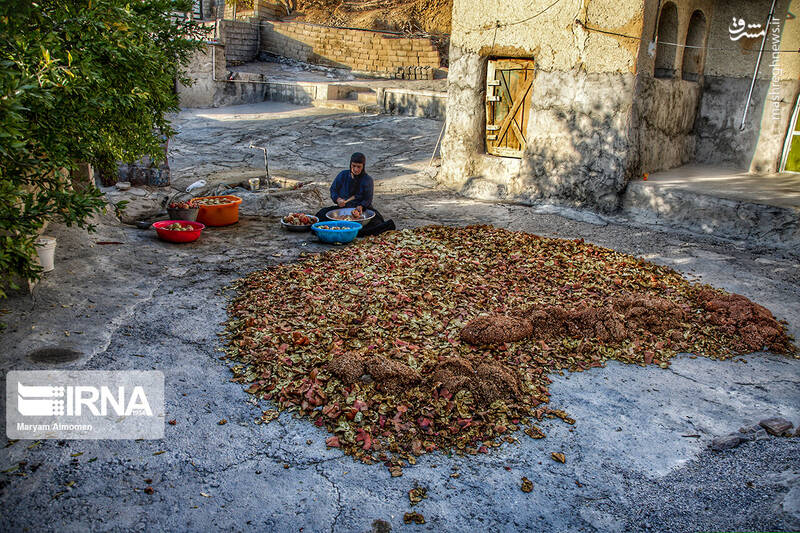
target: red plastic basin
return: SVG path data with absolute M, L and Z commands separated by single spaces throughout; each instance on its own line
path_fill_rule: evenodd
M 152 225 L 156 230 L 158 235 L 161 239 L 169 242 L 178 243 L 192 242 L 198 239 L 203 229 L 205 229 L 205 225 L 199 222 L 182 220 L 168 220 L 156 222 Z M 190 225 L 196 229 L 192 231 L 183 231 L 163 229 L 174 223 L 180 223 L 184 225 Z

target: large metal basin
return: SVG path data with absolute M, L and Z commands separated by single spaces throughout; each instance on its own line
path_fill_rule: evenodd
M 353 221 L 365 225 L 375 216 L 375 212 L 369 209 L 365 210 L 361 218 L 357 219 L 352 218 L 352 213 L 355 208 L 342 208 L 330 211 L 325 215 L 329 220 L 340 221 Z

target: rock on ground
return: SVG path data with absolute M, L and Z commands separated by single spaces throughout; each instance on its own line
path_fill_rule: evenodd
M 793 424 L 787 420 L 779 417 L 773 417 L 761 421 L 759 425 L 772 435 L 778 436 L 791 435 L 790 431 L 793 426 Z

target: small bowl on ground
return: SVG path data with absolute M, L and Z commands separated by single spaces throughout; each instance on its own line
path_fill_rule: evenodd
M 224 195 L 222 196 L 211 196 L 194 198 L 194 201 L 200 205 L 197 217 L 197 221 L 209 226 L 224 226 L 236 223 L 239 219 L 239 206 L 242 202 L 242 199 L 233 195 Z M 227 200 L 226 202 L 210 205 L 204 205 L 203 201 L 220 201 Z
M 199 211 L 199 207 L 195 208 L 167 208 L 168 217 L 173 220 L 196 221 Z
M 153 223 L 152 226 L 156 231 L 160 239 L 174 243 L 181 243 L 192 242 L 198 239 L 204 228 L 205 230 L 205 225 L 199 222 L 184 220 L 167 220 Z M 194 230 L 174 230 L 166 229 L 167 226 L 176 223 L 193 226 Z
M 353 219 L 352 213 L 355 208 L 340 208 L 338 209 L 332 210 L 325 214 L 329 220 L 336 221 L 354 221 L 359 223 L 365 225 L 373 218 L 375 217 L 375 212 L 367 208 L 359 219 Z
M 302 232 L 309 231 L 314 223 L 320 222 L 316 216 L 306 215 L 312 220 L 311 224 L 303 225 L 290 224 L 286 222 L 286 217 L 281 218 L 281 225 L 289 231 L 298 232 Z
M 327 243 L 349 243 L 355 239 L 362 225 L 357 222 L 347 221 L 337 221 L 335 222 L 319 222 L 312 225 L 311 228 L 321 241 Z

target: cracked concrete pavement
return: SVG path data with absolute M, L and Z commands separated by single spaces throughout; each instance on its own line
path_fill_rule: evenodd
M 214 179 L 216 175 L 229 176 L 232 171 L 264 170 L 263 151 L 250 148 L 250 144 L 268 148 L 270 174 L 284 177 L 325 182 L 348 162 L 351 152 L 361 151 L 366 154 L 368 172 L 376 177 L 391 178 L 423 170 L 430 159 L 441 128 L 441 122 L 402 116 L 366 115 L 273 102 L 214 109 L 185 109 L 174 118 L 174 125 L 180 134 L 170 141 L 170 161 L 172 184 L 182 189 L 197 179 Z
M 486 455 L 459 457 L 437 453 L 425 455 L 401 477 L 393 479 L 382 465 L 362 465 L 325 445 L 326 432 L 286 412 L 267 425 L 253 422 L 270 403 L 257 403 L 233 382 L 218 340 L 232 281 L 254 270 L 330 249 L 305 234 L 283 232 L 276 211 L 224 228 L 209 228 L 196 243 L 178 246 L 158 241 L 152 232 L 121 225 L 111 217 L 101 218 L 99 235 L 54 225 L 48 232 L 57 237 L 56 270 L 46 275 L 32 295 L 17 295 L 1 303 L 3 371 L 50 368 L 161 370 L 166 378 L 166 419 L 177 423 L 166 426 L 164 440 L 9 441 L 0 454 L 0 484 L 5 530 L 182 530 L 367 531 L 380 529 L 382 520 L 396 530 L 593 531 L 800 530 L 800 439 L 773 437 L 714 454 L 707 449 L 711 439 L 775 414 L 800 424 L 800 360 L 760 353 L 721 362 L 682 354 L 669 369 L 614 364 L 582 373 L 553 375 L 551 406 L 566 410 L 577 422 L 573 428 L 556 419 L 543 421 L 546 439 L 533 440 L 520 433 L 518 444 L 505 444 Z M 179 185 L 223 168 L 258 167 L 259 152 L 245 153 L 249 135 L 263 135 L 274 118 L 285 132 L 275 144 L 274 169 L 297 172 L 294 176 L 329 181 L 356 146 L 373 158 L 368 170 L 377 178 L 376 205 L 403 229 L 433 223 L 458 225 L 485 223 L 550 237 L 579 238 L 673 267 L 689 277 L 748 296 L 788 322 L 791 334 L 800 334 L 800 262 L 791 252 L 752 248 L 693 235 L 657 231 L 586 213 L 549 206 L 530 207 L 472 201 L 438 188 L 425 170 L 442 123 L 424 119 L 368 116 L 273 104 L 256 108 L 259 119 L 234 119 L 251 113 L 235 108 L 182 113 L 172 166 Z M 52 366 L 32 363 L 25 355 L 33 349 L 52 345 L 71 346 L 84 354 L 78 361 Z M 416 485 L 428 487 L 428 498 L 411 508 L 407 492 Z M 426 525 L 404 525 L 402 514 L 413 510 L 425 515 Z M 531 494 L 519 490 L 523 475 L 534 482 Z M 549 459 L 555 450 L 566 454 L 566 465 Z M 378 152 L 409 158 L 400 164 Z M 213 129 L 218 143 L 204 141 Z M 143 492 L 149 479 L 155 493 Z

